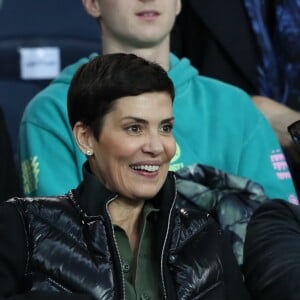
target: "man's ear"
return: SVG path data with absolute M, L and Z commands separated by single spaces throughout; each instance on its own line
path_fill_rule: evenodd
M 101 9 L 98 0 L 82 0 L 82 3 L 85 9 L 89 15 L 95 18 L 97 18 L 101 17 Z
M 76 123 L 73 128 L 73 135 L 80 150 L 86 155 L 90 155 L 90 153 L 93 153 L 94 137 L 92 132 L 90 128 L 83 123 L 81 122 L 76 122 Z

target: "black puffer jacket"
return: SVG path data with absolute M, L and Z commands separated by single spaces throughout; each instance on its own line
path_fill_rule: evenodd
M 0 236 L 1 240 L 0 253 L 0 294 L 3 298 L 27 292 L 27 299 L 39 299 L 74 299 L 124 299 L 123 278 L 120 261 L 112 233 L 112 225 L 107 210 L 107 204 L 117 196 L 107 190 L 90 174 L 86 172 L 84 182 L 75 190 L 63 197 L 15 199 L 2 205 L 0 212 Z M 162 282 L 166 299 L 247 299 L 248 295 L 243 283 L 240 272 L 230 246 L 214 219 L 203 210 L 191 210 L 175 208 L 176 196 L 174 177 L 171 173 L 166 183 L 158 195 L 152 200 L 155 207 L 160 209 L 155 223 L 156 243 L 154 250 L 161 261 L 161 277 L 157 280 Z M 13 222 L 14 234 L 10 231 Z

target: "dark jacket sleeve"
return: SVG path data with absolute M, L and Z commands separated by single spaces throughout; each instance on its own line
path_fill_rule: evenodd
M 18 196 L 22 196 L 20 180 L 19 174 L 17 171 L 14 154 L 12 147 L 10 137 L 7 128 L 4 115 L 1 109 L 0 110 L 0 167 L 1 165 L 0 172 L 0 203 L 12 197 Z
M 244 282 L 243 277 L 241 270 L 233 253 L 231 245 L 225 233 L 224 233 L 221 241 L 222 245 L 223 252 L 222 259 L 223 266 L 226 296 L 226 299 L 231 300 L 249 300 L 251 299 L 247 288 Z
M 245 245 L 244 273 L 249 290 L 254 299 L 273 300 L 287 299 L 292 300 L 300 299 L 300 286 L 299 282 L 300 274 L 300 207 L 282 200 L 274 200 L 264 204 L 257 209 L 248 226 Z
M 34 292 L 26 291 L 24 284 L 24 276 L 26 267 L 27 255 L 27 242 L 23 224 L 20 215 L 12 204 L 8 203 L 4 203 L 0 205 L 0 284 L 0 299 L 8 299 L 15 300 L 30 299 L 34 300 L 61 299 L 79 300 L 92 299 L 90 296 L 66 293 L 51 292 Z

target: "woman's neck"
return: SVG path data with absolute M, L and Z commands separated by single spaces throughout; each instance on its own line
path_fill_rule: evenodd
M 139 202 L 137 203 L 133 203 L 120 198 L 118 198 L 110 204 L 108 208 L 113 224 L 117 225 L 123 229 L 126 233 L 128 237 L 131 249 L 134 255 L 137 250 L 139 242 L 139 222 L 142 211 L 144 205 L 144 201 Z

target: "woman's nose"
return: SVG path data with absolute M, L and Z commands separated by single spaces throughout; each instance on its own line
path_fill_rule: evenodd
M 162 137 L 158 134 L 150 134 L 144 144 L 143 149 L 144 152 L 152 154 L 154 156 L 155 156 L 163 152 L 164 148 L 161 138 Z

